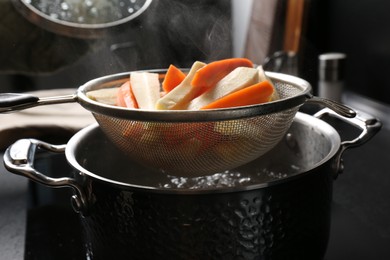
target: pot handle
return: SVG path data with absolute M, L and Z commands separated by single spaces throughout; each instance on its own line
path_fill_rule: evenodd
M 314 117 L 320 118 L 326 115 L 339 119 L 353 126 L 362 130 L 359 136 L 352 140 L 346 141 L 342 141 L 339 149 L 335 157 L 335 164 L 336 176 L 343 172 L 344 167 L 343 166 L 342 155 L 347 149 L 359 146 L 363 144 L 369 140 L 378 133 L 382 126 L 382 123 L 376 118 L 370 115 L 360 111 L 356 111 L 356 116 L 352 118 L 345 117 L 328 108 L 325 108 L 314 114 Z
M 84 216 L 87 211 L 87 198 L 83 189 L 76 179 L 68 177 L 52 178 L 36 170 L 33 163 L 38 148 L 51 152 L 58 153 L 64 153 L 66 145 L 54 145 L 35 139 L 20 139 L 10 146 L 5 152 L 3 157 L 5 168 L 12 173 L 26 177 L 33 181 L 53 188 L 70 187 L 74 190 L 75 194 L 71 197 L 72 207 L 77 212 L 81 212 Z
M 312 103 L 321 105 L 331 109 L 332 110 L 343 117 L 350 118 L 354 118 L 356 115 L 356 111 L 345 105 L 333 100 L 319 97 L 311 95 L 310 97 L 311 98 L 307 100 L 307 103 Z
M 36 96 L 30 94 L 18 93 L 0 93 L 0 113 L 10 112 L 17 111 L 41 105 L 56 104 L 73 102 L 77 102 L 77 95 L 75 94 L 59 96 L 49 97 L 44 97 L 40 98 Z

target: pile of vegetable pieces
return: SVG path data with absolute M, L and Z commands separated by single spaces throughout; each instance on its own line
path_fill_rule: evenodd
M 249 59 L 241 58 L 232 58 L 215 61 L 207 64 L 196 60 L 187 74 L 182 71 L 173 65 L 170 65 L 161 83 L 159 73 L 143 72 L 132 72 L 129 79 L 118 88 L 111 92 L 111 104 L 122 107 L 151 110 L 198 110 L 226 108 L 259 104 L 278 99 L 278 95 L 271 81 L 266 76 L 261 65 L 254 69 L 254 65 Z M 109 98 L 101 98 L 102 94 L 97 91 L 92 91 L 86 94 L 92 99 L 103 102 Z

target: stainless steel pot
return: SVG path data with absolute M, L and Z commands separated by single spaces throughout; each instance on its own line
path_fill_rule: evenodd
M 347 148 L 362 145 L 379 131 L 381 124 L 377 119 L 359 113 L 355 118 L 345 118 L 325 108 L 313 117 L 299 112 L 283 140 L 267 154 L 248 164 L 226 172 L 194 179 L 162 175 L 128 160 L 105 136 L 96 124 L 82 130 L 70 139 L 67 145 L 54 145 L 31 139 L 20 140 L 8 148 L 4 156 L 5 167 L 10 171 L 51 187 L 72 187 L 75 192 L 72 199 L 74 209 L 80 213 L 85 235 L 86 255 L 91 259 L 184 259 L 322 259 L 326 250 L 329 233 L 333 179 L 342 171 L 342 154 Z M 72 177 L 52 178 L 34 169 L 33 163 L 36 152 L 41 149 L 56 152 L 65 152 L 66 158 L 76 171 Z M 362 130 L 361 134 L 353 140 L 341 141 L 338 132 L 326 122 L 317 118 L 326 115 L 339 118 Z
M 135 0 L 129 1 L 109 0 L 91 0 L 87 1 L 61 0 L 11 0 L 17 10 L 29 21 L 49 31 L 70 37 L 93 39 L 102 37 L 113 28 L 127 24 L 135 19 L 143 13 L 150 5 L 153 0 Z

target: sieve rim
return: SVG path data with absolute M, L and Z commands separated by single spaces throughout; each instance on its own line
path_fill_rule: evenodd
M 278 100 L 260 104 L 245 106 L 219 109 L 199 110 L 149 110 L 125 108 L 101 103 L 88 98 L 86 92 L 96 89 L 96 85 L 101 88 L 119 86 L 127 80 L 128 80 L 131 72 L 124 72 L 122 73 L 114 74 L 97 78 L 89 81 L 78 88 L 77 94 L 78 103 L 90 112 L 116 118 L 129 120 L 159 122 L 170 122 L 174 123 L 183 122 L 207 122 L 212 121 L 235 120 L 280 112 L 285 110 L 303 105 L 307 99 L 311 98 L 311 85 L 306 80 L 290 75 L 273 72 L 266 72 L 266 75 L 272 80 L 293 85 L 301 90 L 300 94 Z M 167 69 L 153 69 L 151 70 L 139 70 L 139 72 L 147 72 L 163 74 L 166 73 Z

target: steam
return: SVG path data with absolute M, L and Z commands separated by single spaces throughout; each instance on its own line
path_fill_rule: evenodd
M 113 27 L 106 37 L 96 40 L 84 42 L 89 46 L 89 50 L 81 53 L 78 44 L 68 46 L 63 44 L 56 46 L 65 59 L 76 55 L 80 57 L 72 66 L 56 76 L 66 79 L 60 83 L 66 87 L 79 85 L 93 78 L 115 73 L 145 69 L 167 68 L 171 64 L 184 68 L 191 66 L 194 61 L 198 60 L 207 62 L 224 58 L 231 57 L 232 35 L 230 12 L 230 1 L 215 1 L 201 0 L 197 1 L 183 0 L 153 0 L 148 9 L 135 20 L 120 27 Z
M 99 53 L 99 60 L 104 62 L 93 62 L 90 66 L 95 66 L 107 74 L 118 72 L 145 69 L 151 69 L 166 68 L 171 64 L 181 67 L 190 67 L 194 61 L 198 60 L 207 62 L 232 56 L 232 33 L 230 13 L 230 1 L 225 1 L 221 4 L 213 1 L 202 0 L 198 1 L 180 0 L 160 1 L 154 0 L 147 10 L 135 22 L 131 22 L 124 27 L 116 29 L 110 34 L 111 39 L 105 39 L 110 45 L 110 52 Z
M 146 27 L 152 30 L 155 37 L 154 47 L 156 50 L 153 54 L 164 66 L 168 63 L 174 63 L 188 67 L 193 61 L 198 60 L 206 61 L 219 59 L 225 57 L 231 56 L 232 36 L 230 13 L 230 1 L 226 1 L 223 4 L 212 1 L 176 1 L 159 1 L 152 9 L 147 11 L 148 15 L 146 22 Z

